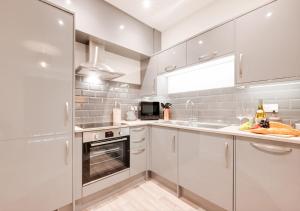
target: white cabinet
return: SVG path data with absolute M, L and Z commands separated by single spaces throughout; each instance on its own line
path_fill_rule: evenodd
M 142 79 L 141 94 L 144 96 L 155 95 L 157 92 L 157 83 L 158 65 L 158 57 L 156 56 L 154 56 L 149 59 L 142 61 Z
M 236 211 L 299 211 L 300 207 L 299 203 L 300 199 L 300 150 L 299 146 L 295 146 L 282 143 L 278 144 L 276 143 L 259 140 L 242 138 L 238 138 L 236 142 Z
M 150 56 L 154 53 L 154 34 L 161 36 L 154 29 L 132 17 L 103 0 L 72 0 L 71 4 L 67 4 L 65 0 L 50 0 L 50 1 L 75 12 L 76 22 L 76 30 L 80 31 L 95 37 L 118 45 L 145 55 Z
M 158 61 L 159 65 L 158 69 L 158 73 L 163 73 L 170 72 L 182 67 L 186 66 L 186 42 L 185 42 L 166 50 L 156 56 L 158 56 Z
M 140 127 L 136 127 L 130 128 L 130 176 L 133 176 L 141 173 L 146 171 L 147 169 L 147 152 L 148 132 L 148 127 L 146 126 L 142 126 Z
M 223 25 L 213 29 L 196 37 L 192 39 L 187 41 L 187 64 L 189 65 L 210 60 L 215 58 L 229 54 L 234 52 L 234 22 L 230 22 Z
M 177 130 L 165 127 L 159 127 L 153 126 L 151 134 L 151 171 L 152 171 L 170 181 L 177 184 Z
M 54 210 L 72 202 L 72 113 L 73 69 L 73 48 L 74 38 L 73 15 L 56 8 L 40 1 L 32 0 L 24 1 L 11 0 L 3 2 L 0 8 L 1 40 L 0 59 L 0 94 L 1 98 L 0 113 L 0 156 L 1 176 L 0 185 L 4 191 L 0 192 L 0 210 L 11 210 Z
M 299 65 L 300 67 L 300 61 L 299 57 L 300 53 L 300 1 L 294 0 L 279 0 L 243 16 L 236 20 L 236 73 L 237 83 L 247 83 L 261 81 L 280 79 L 285 79 L 300 76 Z
M 218 206 L 226 210 L 233 211 L 233 137 L 221 135 L 179 130 L 178 139 L 178 160 L 179 176 L 179 185 L 191 191 Z

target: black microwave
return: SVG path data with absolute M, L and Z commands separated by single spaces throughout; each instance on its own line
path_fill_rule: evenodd
M 140 101 L 140 119 L 143 120 L 158 120 L 160 115 L 160 103 L 158 102 L 146 102 L 142 101 L 141 103 Z

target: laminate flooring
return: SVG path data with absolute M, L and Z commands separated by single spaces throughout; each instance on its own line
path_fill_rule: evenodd
M 91 205 L 83 211 L 206 211 L 202 209 L 191 203 L 178 198 L 173 194 L 163 187 L 154 181 L 151 180 L 144 183 L 128 188 L 116 193 L 109 197 L 95 204 Z

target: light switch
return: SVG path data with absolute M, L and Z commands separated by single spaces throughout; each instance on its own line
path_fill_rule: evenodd
M 274 110 L 277 114 L 279 110 L 279 108 L 278 104 L 265 104 L 263 105 L 264 107 L 264 111 L 270 113 L 272 113 Z

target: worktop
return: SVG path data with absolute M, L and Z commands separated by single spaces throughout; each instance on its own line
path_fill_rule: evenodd
M 148 126 L 157 126 L 166 127 L 184 130 L 187 130 L 203 132 L 219 134 L 235 136 L 239 137 L 243 137 L 259 139 L 273 141 L 278 142 L 282 142 L 296 144 L 300 144 L 300 137 L 284 137 L 269 135 L 261 135 L 239 130 L 239 126 L 230 126 L 219 129 L 215 129 L 196 127 L 179 125 L 171 124 L 167 124 L 165 121 L 161 120 L 154 120 L 148 121 L 138 120 L 136 121 L 123 121 L 121 122 L 122 124 L 118 126 L 114 126 L 106 127 L 95 128 L 83 129 L 75 128 L 76 133 L 92 131 L 97 130 L 103 130 L 117 128 L 127 127 Z

